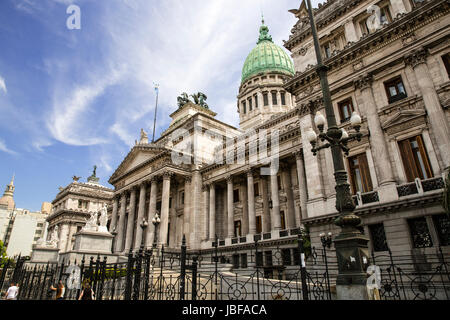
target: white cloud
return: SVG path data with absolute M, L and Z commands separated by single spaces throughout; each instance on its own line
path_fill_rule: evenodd
M 3 77 L 1 75 L 0 78 L 0 89 L 4 91 L 6 94 L 7 92 L 7 90 L 5 81 Z
M 5 142 L 3 141 L 5 140 L 0 139 L 0 151 L 2 151 L 13 155 L 17 155 L 18 153 L 12 150 L 7 147 Z

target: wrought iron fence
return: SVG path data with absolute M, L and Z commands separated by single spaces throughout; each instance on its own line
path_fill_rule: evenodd
M 409 255 L 393 255 L 391 250 L 379 254 L 372 253 L 372 263 L 380 268 L 381 274 L 381 284 L 380 293 L 381 299 L 388 300 L 450 300 L 450 279 L 448 258 L 443 252 L 441 247 L 438 247 L 435 254 L 425 253 L 416 253 Z
M 319 249 L 313 248 L 307 252 L 303 252 L 303 241 L 300 234 L 296 241 L 287 241 L 275 246 L 257 240 L 252 244 L 246 244 L 236 248 L 215 246 L 211 249 L 188 253 L 186 246 L 182 245 L 181 250 L 169 251 L 164 248 L 139 251 L 135 253 L 129 252 L 127 263 L 107 263 L 106 258 L 92 257 L 86 262 L 84 257 L 81 262 L 53 264 L 30 264 L 19 258 L 13 267 L 7 263 L 0 271 L 0 290 L 3 295 L 11 282 L 19 283 L 19 300 L 40 300 L 53 299 L 55 292 L 49 289 L 60 280 L 66 285 L 65 299 L 77 300 L 81 292 L 81 283 L 89 282 L 97 300 L 331 300 L 336 299 L 335 283 L 338 272 L 335 252 L 325 246 Z M 394 255 L 391 251 L 371 253 L 371 263 L 379 267 L 381 272 L 380 297 L 387 300 L 450 299 L 450 280 L 448 258 L 439 247 L 434 254 L 415 253 L 411 255 Z

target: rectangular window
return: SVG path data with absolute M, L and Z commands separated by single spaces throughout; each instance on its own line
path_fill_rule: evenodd
M 387 94 L 388 100 L 389 103 L 393 103 L 407 97 L 407 94 L 402 81 L 401 77 L 397 77 L 384 83 L 385 89 Z
M 82 206 L 82 200 L 78 200 L 78 208 L 80 208 L 81 210 Z
M 259 185 L 258 183 L 254 183 L 254 196 L 257 197 L 260 195 L 259 192 Z
M 273 265 L 272 256 L 272 251 L 266 251 L 264 252 L 265 258 L 265 266 L 271 266 Z
M 234 221 L 234 237 L 238 237 L 242 236 L 241 231 L 241 222 L 239 219 L 238 221 Z
M 285 106 L 286 104 L 285 93 L 283 92 L 280 93 L 281 99 L 281 105 Z
M 377 224 L 369 225 L 370 236 L 371 238 L 373 250 L 375 252 L 383 251 L 387 251 L 388 249 L 387 243 L 384 226 L 383 223 L 379 223 L 381 224 Z
M 169 201 L 169 208 L 172 208 L 172 199 L 170 196 Z
M 256 233 L 258 234 L 262 233 L 262 217 L 260 216 L 256 216 Z
M 277 176 L 278 190 L 284 189 L 282 187 L 282 185 L 281 176 L 279 175 Z
M 408 219 L 408 223 L 413 244 L 413 248 L 419 248 L 432 247 L 433 245 L 431 236 L 429 232 L 428 226 L 425 217 L 419 217 L 421 218 Z
M 239 196 L 239 189 L 235 189 L 233 192 L 233 202 L 236 203 L 240 201 Z
M 415 137 L 401 141 L 399 143 L 399 147 L 406 175 L 408 182 L 413 182 L 415 178 L 426 179 L 433 177 L 432 169 L 429 160 L 421 135 Z
M 286 226 L 285 215 L 284 211 L 280 211 L 281 221 L 281 229 L 284 230 L 286 229 Z
M 291 265 L 291 250 L 289 249 L 282 249 L 282 256 L 283 264 L 284 266 L 288 266 Z
M 381 24 L 386 24 L 391 22 L 392 20 L 390 12 L 388 6 L 386 6 L 380 9 L 380 20 Z
M 445 214 L 441 214 L 439 215 L 434 215 L 433 218 L 434 227 L 435 227 L 437 235 L 441 246 L 450 246 L 450 221 L 449 217 Z
M 255 109 L 259 108 L 258 107 L 258 98 L 257 94 L 254 95 L 255 105 Z
M 324 53 L 326 57 L 327 58 L 331 57 L 331 47 L 329 42 L 328 42 L 324 44 L 323 47 Z
M 448 53 L 444 55 L 443 54 L 442 59 L 444 63 L 445 68 L 447 72 L 448 77 L 450 78 L 450 53 Z
M 37 227 L 43 227 L 44 224 L 43 223 L 39 223 L 38 222 Z
M 277 105 L 278 104 L 277 99 L 277 94 L 276 92 L 272 92 L 272 103 L 273 105 Z
M 244 101 L 243 100 L 242 105 L 243 113 L 246 114 L 246 102 Z
M 361 33 L 362 35 L 367 34 L 369 34 L 370 33 L 368 28 L 367 25 L 367 19 L 362 20 L 360 23 L 359 22 Z
M 252 110 L 252 98 L 249 98 L 248 100 L 249 112 L 253 111 Z
M 257 252 L 256 255 L 256 266 L 260 267 L 263 266 L 263 253 L 261 252 Z
M 350 173 L 350 180 L 353 194 L 359 192 L 363 193 L 372 191 L 373 189 L 371 178 L 366 155 L 367 154 L 364 153 L 348 158 Z
M 181 192 L 181 204 L 184 205 L 185 197 L 185 193 L 183 192 Z
M 268 93 L 264 93 L 263 96 L 263 100 L 264 106 L 268 106 L 269 104 L 269 102 Z
M 247 255 L 246 253 L 242 253 L 240 259 L 241 257 L 241 268 L 247 268 Z
M 233 262 L 233 268 L 238 269 L 239 267 L 239 254 L 233 254 L 232 258 Z
M 349 121 L 354 111 L 353 103 L 351 98 L 350 98 L 338 103 L 339 115 L 340 115 L 341 123 L 348 121 Z

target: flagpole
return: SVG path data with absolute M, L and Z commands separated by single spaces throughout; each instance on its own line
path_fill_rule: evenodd
M 155 84 L 156 98 L 155 112 L 154 117 L 154 123 L 153 132 L 152 143 L 154 142 L 155 134 L 156 121 L 157 115 L 158 100 L 159 90 L 159 85 L 157 84 Z

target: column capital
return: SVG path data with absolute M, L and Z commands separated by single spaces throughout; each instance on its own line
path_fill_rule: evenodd
M 190 176 L 185 176 L 184 179 L 185 183 L 190 184 L 192 180 L 192 177 Z
M 202 192 L 206 192 L 209 191 L 209 187 L 211 187 L 207 184 L 202 184 Z
M 428 50 L 427 50 L 423 48 L 418 48 L 420 49 L 415 50 L 404 57 L 404 61 L 406 65 L 410 65 L 413 68 L 417 67 L 420 64 L 424 64 L 426 63 L 426 59 L 428 55 Z
M 296 160 L 304 160 L 304 157 L 302 149 L 298 150 L 293 152 L 294 157 L 295 155 Z
M 370 88 L 373 82 L 373 75 L 369 74 L 365 74 L 361 76 L 358 79 L 354 80 L 354 85 L 356 89 L 362 90 Z
M 228 184 L 232 184 L 233 182 L 233 176 L 231 175 L 227 175 L 225 179 L 226 179 L 227 183 Z
M 150 183 L 157 183 L 159 181 L 160 177 L 158 175 L 154 175 L 149 178 Z
M 279 165 L 281 170 L 284 171 L 288 170 L 289 168 L 289 164 L 285 161 L 280 161 L 280 164 Z
M 163 176 L 163 180 L 170 180 L 174 175 L 174 173 L 170 171 L 166 171 L 161 175 Z

